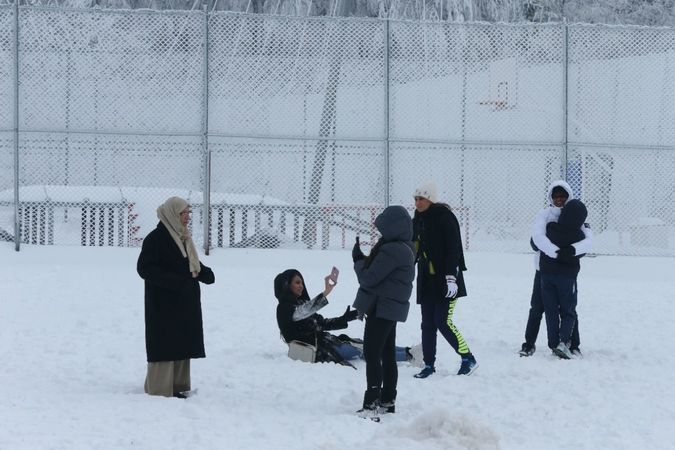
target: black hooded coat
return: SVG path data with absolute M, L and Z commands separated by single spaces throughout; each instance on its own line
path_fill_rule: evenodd
M 336 337 L 326 331 L 330 330 L 336 330 L 348 328 L 348 322 L 345 317 L 341 317 L 327 319 L 317 313 L 313 313 L 306 317 L 299 319 L 294 319 L 294 315 L 305 306 L 318 303 L 322 294 L 310 300 L 302 274 L 295 269 L 289 269 L 275 276 L 274 283 L 274 294 L 278 301 L 276 313 L 278 326 L 283 337 L 287 343 L 293 340 L 300 341 L 317 346 L 316 362 L 333 362 L 344 364 L 344 359 L 335 351 L 334 347 L 350 340 L 347 336 Z M 291 279 L 296 275 L 301 278 L 305 287 L 300 297 L 296 298 L 290 290 Z

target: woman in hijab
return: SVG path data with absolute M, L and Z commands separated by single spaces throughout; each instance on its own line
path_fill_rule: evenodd
M 145 237 L 137 264 L 137 272 L 145 281 L 145 332 L 148 367 L 145 383 L 145 392 L 151 395 L 184 398 L 191 388 L 190 373 L 190 358 L 205 358 L 199 282 L 211 285 L 215 280 L 212 270 L 200 262 L 195 246 L 188 229 L 190 214 L 188 202 L 180 197 L 171 197 L 156 210 L 159 220 L 156 228 Z

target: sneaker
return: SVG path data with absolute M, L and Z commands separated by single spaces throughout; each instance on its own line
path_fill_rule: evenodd
M 378 413 L 380 414 L 395 413 L 395 401 L 390 401 L 392 402 L 381 402 L 378 408 Z
M 425 365 L 425 366 L 419 373 L 414 375 L 415 378 L 423 379 L 428 377 L 434 373 L 435 373 L 435 367 L 432 365 Z
M 462 357 L 461 365 L 457 375 L 471 375 L 475 371 L 478 366 L 475 357 L 470 354 Z
M 583 355 L 578 347 L 573 349 L 570 349 L 570 351 L 573 357 L 577 359 L 583 359 Z
M 572 358 L 572 354 L 569 348 L 565 343 L 561 342 L 560 342 L 557 347 L 555 347 L 552 351 L 555 355 L 562 359 L 570 359 Z
M 523 343 L 520 352 L 519 350 L 519 355 L 522 357 L 527 357 L 531 356 L 535 353 L 536 349 L 536 345 L 530 345 L 526 343 Z

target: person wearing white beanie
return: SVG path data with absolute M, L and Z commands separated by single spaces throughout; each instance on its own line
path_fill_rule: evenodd
M 422 325 L 422 347 L 425 366 L 415 377 L 424 379 L 435 372 L 437 332 L 441 334 L 461 358 L 461 365 L 457 375 L 470 375 L 477 367 L 477 362 L 467 343 L 452 320 L 458 298 L 467 296 L 463 273 L 466 269 L 463 252 L 459 222 L 448 205 L 438 202 L 437 191 L 434 182 L 425 182 L 414 191 L 415 211 L 413 221 L 413 239 L 417 252 L 417 303 L 421 306 Z
M 424 198 L 428 200 L 432 203 L 438 203 L 437 189 L 435 183 L 432 181 L 428 181 L 417 188 L 414 193 L 413 197 L 420 197 Z

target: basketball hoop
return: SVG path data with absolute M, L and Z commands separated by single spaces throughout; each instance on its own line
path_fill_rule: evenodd
M 506 100 L 484 100 L 479 102 L 479 105 L 488 106 L 492 107 L 493 112 L 494 111 L 498 111 L 508 109 L 508 101 Z
M 490 107 L 494 111 L 503 111 L 513 109 L 517 106 L 518 88 L 518 67 L 516 58 L 507 58 L 502 60 L 492 61 L 489 66 L 488 77 L 489 92 L 486 94 L 487 99 L 477 102 L 481 105 Z

